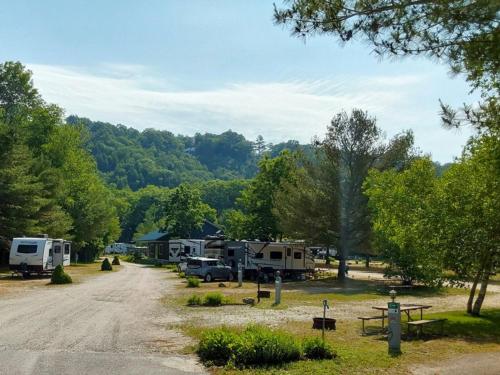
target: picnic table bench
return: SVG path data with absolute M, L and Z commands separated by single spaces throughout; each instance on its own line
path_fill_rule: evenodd
M 405 304 L 400 304 L 400 311 L 406 314 L 409 322 L 414 321 L 411 316 L 411 312 L 420 310 L 420 321 L 424 320 L 423 319 L 423 310 L 433 307 L 429 305 Z M 365 328 L 365 321 L 374 320 L 382 320 L 382 331 L 385 327 L 385 319 L 387 318 L 386 311 L 388 310 L 388 306 L 372 306 L 373 309 L 378 310 L 382 312 L 382 316 L 366 316 L 358 317 L 358 319 L 362 320 L 362 327 L 363 333 L 366 333 Z
M 443 318 L 444 319 L 436 319 L 424 320 L 410 321 L 406 322 L 408 329 L 408 336 L 410 336 L 411 330 L 410 332 L 410 327 L 412 326 L 417 327 L 418 330 L 417 337 L 421 337 L 423 333 L 423 326 L 428 325 L 436 323 L 441 323 L 441 335 L 443 335 L 444 323 L 447 319 Z

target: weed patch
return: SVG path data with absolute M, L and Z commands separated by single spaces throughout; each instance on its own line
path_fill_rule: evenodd
M 200 282 L 199 278 L 193 277 L 188 277 L 187 280 L 187 287 L 193 288 L 198 287 L 199 287 L 200 283 Z

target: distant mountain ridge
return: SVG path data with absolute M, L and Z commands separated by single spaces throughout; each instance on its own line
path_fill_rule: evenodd
M 246 139 L 243 135 L 229 130 L 220 134 L 198 133 L 192 137 L 174 134 L 165 130 L 147 129 L 140 131 L 129 127 L 91 120 L 72 115 L 65 120 L 70 124 L 82 124 L 90 135 L 86 147 L 96 160 L 97 166 L 107 182 L 119 188 L 130 187 L 133 191 L 149 185 L 173 187 L 183 183 L 191 183 L 216 179 L 226 180 L 240 178 L 251 178 L 256 174 L 258 161 L 263 152 L 269 152 L 273 157 L 285 149 L 296 150 L 303 147 L 296 141 L 290 141 L 273 145 L 263 143 L 262 137 L 255 143 Z

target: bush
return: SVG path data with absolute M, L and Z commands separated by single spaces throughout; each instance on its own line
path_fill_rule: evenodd
M 188 299 L 187 304 L 190 306 L 197 306 L 202 304 L 202 299 L 200 296 L 196 295 L 193 295 Z
M 203 304 L 207 306 L 221 306 L 224 300 L 224 296 L 221 293 L 217 292 L 211 292 L 213 293 L 208 293 L 205 295 Z
M 185 278 L 186 277 L 184 272 L 179 272 L 178 277 L 181 278 Z
M 301 358 L 301 347 L 297 340 L 292 336 L 282 331 L 274 331 L 268 328 L 259 326 L 250 326 L 241 333 L 229 330 L 223 327 L 209 330 L 203 335 L 200 341 L 197 352 L 201 360 L 209 364 L 222 365 L 231 363 L 239 367 L 271 365 L 277 365 L 297 360 Z
M 101 271 L 112 271 L 112 267 L 111 263 L 110 263 L 108 258 L 105 258 L 101 265 Z
M 72 279 L 70 275 L 65 272 L 64 273 L 64 269 L 62 265 L 58 265 L 53 272 L 51 278 L 51 283 L 54 284 L 65 284 L 72 283 Z
M 303 348 L 304 356 L 309 359 L 331 359 L 336 356 L 331 346 L 327 343 L 320 339 L 316 337 L 317 338 L 313 338 L 305 339 L 303 343 Z
M 272 330 L 268 328 L 260 326 L 249 326 L 243 333 L 241 343 L 236 347 L 235 356 L 236 359 L 235 364 L 244 366 L 267 365 L 275 365 L 289 362 L 299 360 L 301 356 L 301 347 L 298 341 L 291 335 L 285 332 Z
M 199 278 L 195 277 L 188 277 L 187 280 L 187 287 L 193 288 L 195 287 L 199 287 L 200 283 L 200 282 Z
M 224 328 L 217 328 L 206 331 L 203 335 L 198 346 L 197 352 L 201 360 L 209 364 L 224 365 L 229 362 L 234 354 L 235 346 L 239 345 L 241 341 L 235 333 L 223 327 Z
M 114 256 L 112 263 L 112 265 L 120 265 L 120 261 L 118 256 Z
M 154 267 L 158 267 L 159 268 L 163 267 L 163 264 L 160 262 L 156 261 L 154 264 Z

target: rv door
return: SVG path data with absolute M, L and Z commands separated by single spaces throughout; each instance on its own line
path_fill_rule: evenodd
M 61 241 L 53 241 L 52 247 L 53 251 L 52 263 L 55 268 L 58 265 L 63 265 L 64 261 L 63 248 L 63 242 Z

